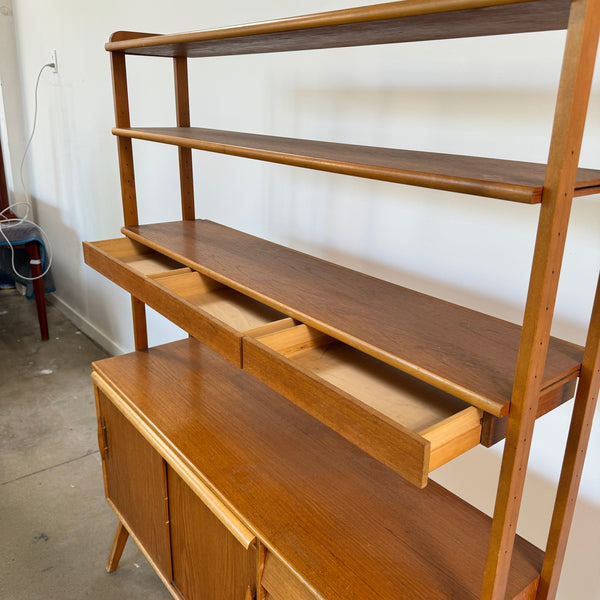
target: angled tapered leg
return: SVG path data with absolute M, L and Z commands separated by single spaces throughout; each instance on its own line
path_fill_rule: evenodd
M 117 568 L 129 535 L 128 531 L 121 522 L 119 522 L 105 570 L 109 573 L 115 571 Z

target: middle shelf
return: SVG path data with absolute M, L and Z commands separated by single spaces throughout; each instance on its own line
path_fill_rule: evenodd
M 521 330 L 517 325 L 374 278 L 209 221 L 196 220 L 124 228 L 127 238 L 84 244 L 84 256 L 89 265 L 237 365 L 256 376 L 417 485 L 425 486 L 428 472 L 481 442 L 489 446 L 500 438 L 508 411 Z M 571 397 L 581 364 L 581 347 L 553 338 L 550 345 L 539 404 L 538 416 Z
M 253 134 L 193 127 L 161 127 L 157 128 L 114 128 L 113 133 L 118 136 L 155 142 L 283 164 L 397 183 L 533 204 L 541 202 L 546 165 L 508 160 L 346 144 Z M 574 192 L 576 196 L 597 193 L 600 189 L 600 170 L 579 168 Z

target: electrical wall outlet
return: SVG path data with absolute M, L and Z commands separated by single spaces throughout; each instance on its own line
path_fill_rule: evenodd
M 52 50 L 51 55 L 51 62 L 53 66 L 52 68 L 52 72 L 54 73 L 58 73 L 58 69 L 57 52 L 56 50 Z

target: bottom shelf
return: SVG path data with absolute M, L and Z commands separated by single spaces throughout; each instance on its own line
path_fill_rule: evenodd
M 161 438 L 159 452 L 168 447 L 169 458 L 203 482 L 314 595 L 325 600 L 391 600 L 478 599 L 481 590 L 491 519 L 434 482 L 420 490 L 258 381 L 192 338 L 162 346 L 93 363 L 94 371 L 115 390 L 130 408 L 130 420 L 148 440 Z M 521 600 L 534 598 L 543 556 L 540 550 L 517 536 L 506 599 Z

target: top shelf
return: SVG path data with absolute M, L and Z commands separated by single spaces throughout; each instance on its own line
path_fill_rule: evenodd
M 571 1 L 566 0 L 403 0 L 400 1 L 244 25 L 177 34 L 161 35 L 120 31 L 113 34 L 105 47 L 108 51 L 151 56 L 180 57 L 199 57 L 233 55 L 370 45 L 557 30 L 567 28 Z

